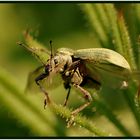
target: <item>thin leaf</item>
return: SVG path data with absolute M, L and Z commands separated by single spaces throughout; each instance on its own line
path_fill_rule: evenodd
M 108 17 L 110 25 L 112 36 L 112 41 L 114 45 L 116 51 L 120 53 L 121 54 L 123 54 L 123 51 L 121 39 L 118 26 L 117 21 L 117 14 L 113 4 L 104 4 L 104 9 L 105 7 L 106 14 Z
M 120 30 L 120 33 L 122 41 L 123 47 L 122 47 L 124 51 L 124 57 L 126 58 L 130 65 L 132 69 L 136 70 L 137 69 L 134 57 L 133 49 L 131 43 L 130 37 L 126 26 L 125 23 L 123 16 L 121 12 L 119 12 L 118 17 L 118 22 Z
M 109 46 L 108 38 L 106 32 L 105 32 L 101 23 L 99 19 L 98 18 L 97 12 L 95 8 L 94 9 L 94 4 L 80 4 L 80 6 L 87 18 L 89 23 L 93 29 L 93 32 L 95 32 L 97 37 L 97 40 L 98 38 L 102 46 L 106 47 Z

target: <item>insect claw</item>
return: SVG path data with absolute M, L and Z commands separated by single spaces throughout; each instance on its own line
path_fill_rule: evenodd
M 74 118 L 76 117 L 72 114 L 70 118 L 67 122 L 67 128 L 71 127 L 74 123 Z
M 65 107 L 67 103 L 66 104 L 66 100 L 63 105 Z
M 63 106 L 65 107 L 67 105 L 68 99 L 65 99 Z

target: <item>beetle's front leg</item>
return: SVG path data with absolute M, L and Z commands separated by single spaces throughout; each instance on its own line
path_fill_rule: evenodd
M 64 85 L 65 89 L 68 89 L 67 95 L 64 102 L 63 106 L 66 106 L 68 101 L 71 89 L 71 87 L 69 83 L 65 82 Z
M 65 70 L 66 72 L 65 71 L 64 76 L 67 76 L 65 77 L 69 76 L 69 80 L 70 82 L 73 76 L 76 71 L 76 70 L 80 63 L 80 60 L 78 60 L 74 62 L 73 61 L 72 65 Z M 68 92 L 64 102 L 64 105 L 62 106 L 66 106 L 68 101 L 71 89 L 70 83 L 68 81 L 64 83 L 65 90 L 66 89 L 68 89 Z M 73 72 L 71 71 L 74 70 Z
M 47 92 L 44 88 L 45 87 L 41 86 L 42 85 L 38 82 L 41 80 L 42 80 L 48 76 L 49 75 L 44 73 L 40 75 L 35 79 L 36 84 L 40 87 L 41 91 L 44 93 L 46 98 L 44 100 L 44 109 L 46 107 L 47 103 L 50 103 L 50 99 Z
M 25 91 L 26 94 L 27 92 L 31 87 L 32 85 L 32 81 L 34 81 L 35 75 L 37 75 L 40 71 L 43 67 L 44 69 L 44 65 L 37 67 L 34 71 L 29 73 L 26 86 Z
M 76 60 L 78 61 L 73 62 L 70 67 L 67 68 L 66 71 L 70 71 L 74 69 L 75 70 L 80 64 L 80 60 Z

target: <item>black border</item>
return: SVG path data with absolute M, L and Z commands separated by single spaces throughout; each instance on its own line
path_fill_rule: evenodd
M 42 0 L 38 1 L 40 0 L 33 1 L 29 0 L 25 1 L 23 0 L 19 1 L 21 0 L 15 1 L 11 0 L 10 2 L 9 0 L 7 1 L 1 0 L 3 1 L 0 0 L 0 4 L 3 3 L 53 3 L 57 4 L 61 3 L 59 4 L 64 3 L 140 3 L 140 1 L 134 1 L 132 0 L 128 1 L 130 0 L 126 1 L 124 0 L 120 1 L 122 0 L 118 1 L 112 1 L 106 0 L 108 1 L 104 0 L 106 1 L 97 1 L 99 0 L 92 1 L 86 0 L 88 1 L 85 0 L 81 1 L 83 0 L 79 1 L 78 0 L 68 1 L 70 0 L 66 1 L 68 0 L 63 1 L 59 1 L 55 0 L 53 1 L 47 0 L 49 1 L 45 0 L 44 1 Z
M 105 137 L 101 136 L 96 136 L 90 137 L 92 136 L 88 137 L 84 136 L 83 137 L 77 136 L 66 136 L 68 137 L 61 136 L 63 137 L 59 136 L 58 137 L 52 136 L 35 136 L 37 137 L 33 136 L 29 137 L 24 136 L 23 138 L 23 136 L 19 137 L 20 136 L 14 137 L 16 136 L 10 137 L 11 136 L 3 137 L 0 136 L 0 139 L 140 139 L 140 136 L 131 136 L 133 137 L 127 136 L 103 136 Z M 123 3 L 121 4 L 130 3 L 139 3 L 140 5 L 140 1 L 134 1 L 132 0 L 128 1 L 130 0 L 126 1 L 124 0 L 116 1 L 108 1 L 110 0 L 104 1 L 97 1 L 99 0 L 92 1 L 84 0 L 79 1 L 75 0 L 71 1 L 67 0 L 63 1 L 59 1 L 55 0 L 56 1 L 44 0 L 44 1 L 42 0 L 38 1 L 40 0 L 33 1 L 29 0 L 25 1 L 24 0 L 12 1 L 14 0 L 8 1 L 10 0 L 6 1 L 2 0 L 2 1 L 0 0 L 0 4 L 5 3 L 5 4 L 8 3 L 6 4 L 12 3 L 10 4 L 15 3 L 19 4 L 26 3 L 24 4 L 29 3 L 29 4 L 32 3 L 37 4 L 39 3 L 44 4 L 42 3 L 59 4 L 65 3 L 63 4 L 74 3 Z

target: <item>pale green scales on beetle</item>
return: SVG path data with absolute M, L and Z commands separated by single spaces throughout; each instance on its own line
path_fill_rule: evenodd
M 110 63 L 115 65 L 118 66 L 122 67 L 131 71 L 130 65 L 128 63 L 124 57 L 118 53 L 112 50 L 104 48 L 92 48 L 84 49 L 74 50 L 66 48 L 61 48 L 57 50 L 57 53 L 64 53 L 68 55 L 72 55 L 76 58 L 80 58 L 86 60 L 96 61 L 98 63 Z
M 131 69 L 129 64 L 125 58 L 123 56 L 116 52 L 112 50 L 104 48 L 94 48 L 84 49 L 74 50 L 67 48 L 59 48 L 54 55 L 51 51 L 50 57 L 51 58 L 47 60 L 43 59 L 46 57 L 41 57 L 40 54 L 42 53 L 47 55 L 45 49 L 35 49 L 33 48 L 29 49 L 28 46 L 22 45 L 23 46 L 30 51 L 36 55 L 42 62 L 43 66 L 42 66 L 36 70 L 34 71 L 36 72 L 40 69 L 44 69 L 35 79 L 36 83 L 40 88 L 43 93 L 44 93 L 46 98 L 44 103 L 50 103 L 50 99 L 48 94 L 45 88 L 41 83 L 40 81 L 52 78 L 56 79 L 57 75 L 59 75 L 63 78 L 61 79 L 64 83 L 64 86 L 68 91 L 66 98 L 64 102 L 64 106 L 66 106 L 70 93 L 71 87 L 74 87 L 78 89 L 83 95 L 87 102 L 83 105 L 76 109 L 72 112 L 72 115 L 75 115 L 89 105 L 92 100 L 92 98 L 89 92 L 88 93 L 88 88 L 92 88 L 91 89 L 95 88 L 96 90 L 100 89 L 101 86 L 107 83 L 110 86 L 114 85 L 117 87 L 126 87 L 127 85 L 127 81 L 131 72 Z M 32 76 L 32 75 L 30 75 L 29 80 L 29 85 L 30 87 L 30 83 Z M 61 84 L 60 83 L 59 81 L 57 85 Z M 51 41 L 50 43 L 50 47 L 51 45 Z M 57 82 L 56 80 L 53 81 Z
M 130 66 L 124 57 L 118 53 L 114 51 L 108 49 L 102 48 L 97 48 L 93 49 L 86 49 L 78 50 L 73 54 L 77 57 L 80 57 L 82 59 L 92 60 L 99 61 L 99 63 L 110 63 L 124 68 L 129 70 L 131 69 Z

